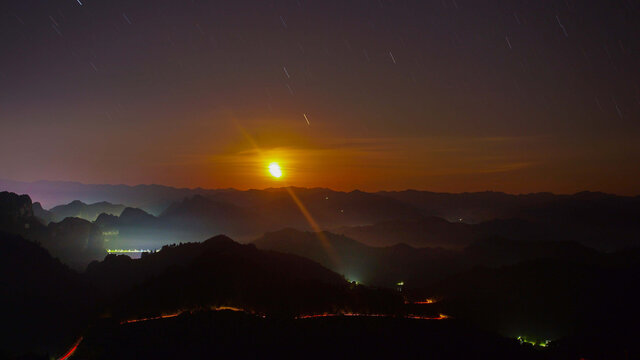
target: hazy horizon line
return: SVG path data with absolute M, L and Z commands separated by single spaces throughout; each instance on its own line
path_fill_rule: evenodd
M 521 196 L 543 194 L 547 194 L 559 196 L 571 196 L 584 193 L 588 193 L 601 194 L 632 198 L 640 197 L 640 194 L 630 195 L 626 195 L 595 190 L 583 190 L 570 193 L 558 193 L 550 191 L 539 191 L 515 193 L 498 190 L 463 191 L 459 192 L 443 191 L 436 191 L 424 189 L 411 188 L 397 189 L 381 189 L 373 191 L 362 190 L 355 188 L 348 190 L 339 190 L 326 187 L 309 187 L 290 185 L 284 185 L 279 187 L 249 188 L 243 189 L 231 187 L 224 188 L 192 187 L 185 187 L 153 183 L 128 184 L 122 183 L 87 183 L 79 181 L 67 180 L 51 180 L 43 179 L 32 181 L 23 181 L 4 178 L 0 178 L 0 183 L 4 183 L 8 182 L 24 184 L 51 183 L 80 185 L 81 186 L 107 186 L 118 187 L 120 186 L 133 188 L 136 187 L 153 186 L 169 188 L 180 190 L 231 191 L 256 191 L 275 190 L 288 188 L 311 189 L 323 189 L 338 192 L 348 193 L 357 192 L 369 193 L 374 194 L 388 192 L 403 192 L 408 191 L 425 192 L 437 194 L 467 194 L 490 193 L 498 193 L 516 196 Z

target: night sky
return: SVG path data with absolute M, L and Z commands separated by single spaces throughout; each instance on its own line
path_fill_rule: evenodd
M 221 1 L 15 0 L 0 4 L 0 178 L 19 180 L 71 180 L 92 183 L 155 183 L 176 186 L 258 188 L 287 185 L 329 187 L 340 190 L 420 189 L 451 192 L 493 190 L 518 193 L 544 191 L 566 193 L 589 190 L 638 195 L 640 187 L 640 2 L 631 0 L 590 1 L 366 0 Z M 270 161 L 279 161 L 285 175 L 278 181 L 269 178 L 265 168 Z

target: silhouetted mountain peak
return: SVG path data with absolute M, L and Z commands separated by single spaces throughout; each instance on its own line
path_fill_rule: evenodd
M 596 200 L 608 198 L 615 197 L 615 195 L 613 195 L 601 192 L 587 191 L 584 191 L 576 193 L 572 196 L 581 199 L 585 199 Z
M 45 211 L 39 202 L 34 202 L 32 203 L 32 207 L 35 213 L 36 209 L 38 211 Z
M 134 260 L 129 257 L 130 256 L 124 255 L 113 254 L 109 254 L 101 261 L 103 262 L 95 261 L 91 262 L 87 268 L 87 272 L 93 271 L 93 268 L 99 265 L 106 266 L 120 266 L 132 263 Z
M 236 242 L 227 236 L 222 234 L 210 238 L 206 240 L 202 243 L 202 247 L 208 251 L 215 250 L 222 250 L 236 248 L 246 246 Z
M 87 225 L 91 224 L 90 222 L 84 219 L 73 217 L 69 217 L 57 223 L 58 225 L 63 226 L 72 226 Z
M 112 225 L 118 220 L 118 217 L 114 215 L 103 213 L 101 213 L 95 221 L 94 223 L 99 226 Z
M 101 213 L 105 213 L 113 215 L 120 215 L 124 208 L 123 205 L 108 203 L 110 202 L 103 201 L 90 204 L 87 204 L 79 200 L 74 200 L 68 204 L 55 206 L 49 210 L 52 215 L 52 221 L 59 221 L 69 217 L 75 217 L 82 218 L 89 221 L 95 221 Z
M 122 212 L 119 217 L 121 221 L 122 220 L 127 222 L 131 221 L 135 221 L 151 219 L 155 219 L 155 217 L 141 209 L 137 208 L 127 207 Z
M 0 192 L 0 231 L 4 231 L 25 236 L 29 233 L 37 232 L 43 227 L 40 221 L 34 215 L 31 198 L 27 195 L 20 195 L 8 192 Z
M 46 225 L 51 221 L 53 217 L 52 213 L 44 209 L 40 203 L 35 201 L 32 205 L 33 212 L 34 216 L 41 220 L 44 225 Z
M 4 191 L 6 192 L 0 192 L 0 215 L 9 217 L 17 219 L 22 218 L 22 219 L 32 217 L 33 215 L 32 202 L 31 198 L 27 195 L 20 195 L 13 193 Z

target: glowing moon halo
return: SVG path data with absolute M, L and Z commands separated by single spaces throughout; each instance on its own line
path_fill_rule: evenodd
M 282 172 L 280 167 L 278 163 L 277 162 L 273 162 L 269 164 L 268 168 L 271 175 L 276 178 L 280 178 L 282 176 Z

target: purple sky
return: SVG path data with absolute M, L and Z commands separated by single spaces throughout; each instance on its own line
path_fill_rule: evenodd
M 159 0 L 11 1 L 0 4 L 0 178 L 29 181 L 43 179 L 106 183 L 155 183 L 179 186 L 261 188 L 285 184 L 368 190 L 414 188 L 441 191 L 497 190 L 511 192 L 596 190 L 635 195 L 640 187 L 640 8 L 638 1 L 576 1 L 366 0 L 224 1 Z M 270 161 L 279 161 L 286 176 L 277 181 L 269 178 L 265 168 Z

